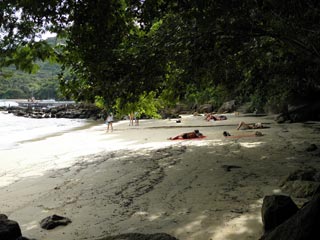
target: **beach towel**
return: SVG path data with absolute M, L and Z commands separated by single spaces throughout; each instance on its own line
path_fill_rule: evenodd
M 180 138 L 174 139 L 168 138 L 168 140 L 200 140 L 205 138 L 208 136 L 201 136 L 199 137 L 189 138 L 183 139 L 185 138 Z

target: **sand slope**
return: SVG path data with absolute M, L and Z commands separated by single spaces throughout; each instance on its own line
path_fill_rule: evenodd
M 67 240 L 80 239 L 97 239 L 104 236 L 132 232 L 151 233 L 166 232 L 182 240 L 225 240 L 258 239 L 262 232 L 260 212 L 263 196 L 282 192 L 278 185 L 288 173 L 305 166 L 312 166 L 320 170 L 320 157 L 319 150 L 307 153 L 306 148 L 312 143 L 320 146 L 320 123 L 275 124 L 272 117 L 240 116 L 227 115 L 229 120 L 216 122 L 206 122 L 203 117 L 183 116 L 181 124 L 173 120 L 150 120 L 140 121 L 140 126 L 128 127 L 128 121 L 116 122 L 113 133 L 105 133 L 105 125 L 101 124 L 26 144 L 17 152 L 6 153 L 6 159 L 24 163 L 23 174 L 19 174 L 19 167 L 8 168 L 11 178 L 5 175 L 0 176 L 0 181 L 4 182 L 0 191 L 0 211 L 20 223 L 24 236 L 41 240 L 58 239 Z M 224 129 L 232 134 L 244 134 L 244 131 L 235 131 L 238 121 L 255 122 L 262 122 L 271 128 L 260 130 L 265 136 L 227 139 L 222 136 Z M 57 214 L 69 217 L 73 221 L 70 225 L 49 231 L 40 229 L 38 221 L 52 214 Z M 197 128 L 208 137 L 201 140 L 171 141 L 166 138 Z M 24 161 L 18 158 L 23 152 L 29 152 Z

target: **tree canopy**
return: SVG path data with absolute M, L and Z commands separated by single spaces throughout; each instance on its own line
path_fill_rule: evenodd
M 15 65 L 19 69 L 32 71 L 36 60 L 50 59 L 61 63 L 65 71 L 60 76 L 60 86 L 66 96 L 78 100 L 94 101 L 98 98 L 103 100 L 109 107 L 115 104 L 124 106 L 129 102 L 136 102 L 147 93 L 153 93 L 155 97 L 164 99 L 168 104 L 181 100 L 187 100 L 195 102 L 211 102 L 217 105 L 223 101 L 232 98 L 241 101 L 251 101 L 254 108 L 262 109 L 266 104 L 280 110 L 288 103 L 300 97 L 311 100 L 318 99 L 320 88 L 319 80 L 320 42 L 320 9 L 318 1 L 314 0 L 301 1 L 251 0 L 238 1 L 234 0 L 197 1 L 185 0 L 172 1 L 156 0 L 99 0 L 95 1 L 83 0 L 5 0 L 0 3 L 0 43 L 1 47 L 0 60 L 1 66 Z M 57 37 L 66 40 L 55 47 L 38 38 L 46 31 L 57 33 Z

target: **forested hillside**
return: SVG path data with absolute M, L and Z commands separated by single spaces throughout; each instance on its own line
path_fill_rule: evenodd
M 60 65 L 56 63 L 51 63 L 48 61 L 36 61 L 36 71 L 32 73 L 27 72 L 18 70 L 13 66 L 3 68 L 0 77 L 0 99 L 6 99 L 29 98 L 34 97 L 37 99 L 57 99 L 61 98 L 58 92 L 59 87 L 58 78 L 57 76 L 61 69 Z M 55 38 L 51 38 L 46 41 L 52 45 L 55 43 Z

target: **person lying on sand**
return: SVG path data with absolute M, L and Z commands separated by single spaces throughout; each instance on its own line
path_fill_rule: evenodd
M 235 138 L 251 137 L 259 137 L 264 135 L 259 131 L 255 131 L 255 132 L 251 134 L 247 134 L 243 135 L 244 134 L 238 135 L 231 135 L 229 132 L 225 131 L 224 130 L 223 135 L 224 137 Z
M 198 131 L 200 130 L 194 130 L 193 132 L 183 133 L 174 137 L 170 137 L 169 140 L 183 139 L 187 139 L 198 138 L 203 136 L 203 134 Z
M 238 126 L 237 129 L 238 130 L 242 129 L 240 130 L 255 129 L 260 129 L 265 127 L 260 122 L 252 124 L 248 124 L 242 121 L 241 121 Z
M 212 114 L 207 114 L 205 120 L 209 121 L 212 120 L 216 121 L 223 120 L 227 120 L 227 117 L 223 115 L 217 116 L 216 116 Z

